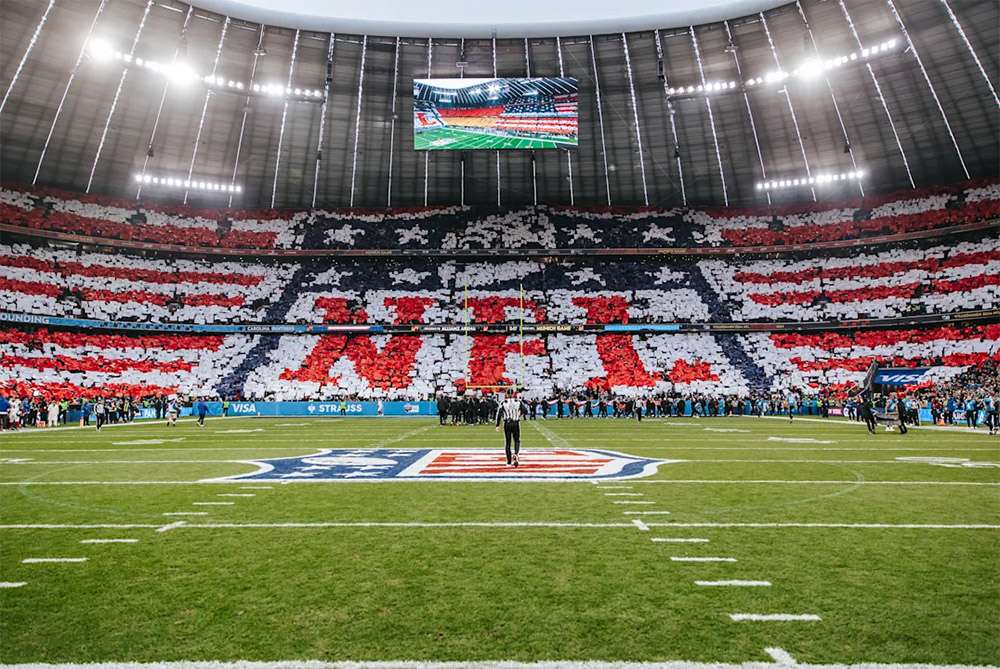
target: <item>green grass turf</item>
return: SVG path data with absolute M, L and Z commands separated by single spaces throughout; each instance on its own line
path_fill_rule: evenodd
M 0 524 L 131 524 L 157 526 L 183 519 L 189 524 L 160 534 L 151 527 L 127 529 L 0 529 L 0 581 L 27 581 L 23 588 L 0 590 L 0 662 L 323 659 L 512 660 L 548 659 L 766 661 L 765 647 L 783 647 L 800 662 L 1000 663 L 1000 528 L 1000 468 L 947 467 L 896 460 L 902 457 L 956 457 L 1000 463 L 1000 438 L 927 429 L 870 437 L 856 424 L 763 419 L 555 421 L 524 425 L 524 448 L 597 448 L 674 461 L 649 477 L 616 483 L 391 482 L 387 483 L 199 484 L 194 480 L 253 471 L 245 460 L 308 454 L 322 448 L 497 447 L 500 437 L 489 427 L 440 427 L 428 419 L 212 419 L 203 431 L 187 421 L 170 430 L 160 424 L 0 435 Z M 539 521 L 623 524 L 637 517 L 652 525 L 647 533 L 633 527 L 198 527 L 207 524 L 354 522 L 482 522 Z M 721 523 L 990 524 L 986 529 L 720 527 Z M 817 613 L 822 622 L 731 622 L 728 613 Z M 770 588 L 703 588 L 694 580 L 769 580 Z M 90 557 L 84 564 L 21 565 L 25 557 Z M 615 505 L 607 492 L 640 492 L 655 505 Z M 670 556 L 734 556 L 736 563 L 677 563 Z M 652 537 L 707 537 L 708 544 L 652 543 Z M 83 538 L 137 538 L 137 544 L 80 545 Z M 625 516 L 641 510 L 670 510 L 669 516 Z M 769 437 L 814 439 L 825 443 L 770 442 Z M 196 501 L 233 501 L 233 506 L 193 506 Z M 143 485 L 83 485 L 87 482 L 151 482 Z M 203 511 L 207 516 L 165 517 L 177 511 Z M 273 485 L 271 490 L 239 491 L 239 485 Z M 253 493 L 249 498 L 216 497 L 223 492 Z M 183 439 L 159 444 L 123 444 L 155 439 Z
M 558 142 L 551 140 L 509 136 L 499 136 L 473 131 L 450 128 L 441 128 L 422 131 L 414 134 L 414 150 L 481 150 L 524 149 L 544 149 L 567 148 L 576 146 L 576 142 Z

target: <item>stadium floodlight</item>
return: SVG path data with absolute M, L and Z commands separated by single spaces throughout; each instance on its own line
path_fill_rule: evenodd
M 102 38 L 92 38 L 88 44 L 88 52 L 91 57 L 98 61 L 105 61 L 110 60 L 115 57 L 115 51 L 109 42 Z
M 824 185 L 837 182 L 859 181 L 866 175 L 862 169 L 837 173 L 817 173 L 811 176 L 807 176 L 787 179 L 778 179 L 761 181 L 756 183 L 755 187 L 757 191 L 761 192 L 798 187 L 811 187 L 817 185 Z
M 156 185 L 165 187 L 169 189 L 180 189 L 210 192 L 241 193 L 243 187 L 233 184 L 229 185 L 206 181 L 185 179 L 169 176 L 158 176 L 141 173 L 134 174 L 134 180 L 139 183 Z
M 191 67 L 184 63 L 176 63 L 166 71 L 166 75 L 172 84 L 186 85 L 198 78 L 197 75 Z
M 808 59 L 790 71 L 774 70 L 759 76 L 750 76 L 741 83 L 737 81 L 721 82 L 707 82 L 703 85 L 669 87 L 665 90 L 668 96 L 682 96 L 687 97 L 732 92 L 745 91 L 757 88 L 762 84 L 779 84 L 792 77 L 804 81 L 812 81 L 824 75 L 828 72 L 853 62 L 867 62 L 874 58 L 895 52 L 899 41 L 894 37 L 855 52 L 831 57 L 816 57 Z

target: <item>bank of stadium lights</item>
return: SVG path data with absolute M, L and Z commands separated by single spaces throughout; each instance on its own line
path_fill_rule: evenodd
M 668 87 L 667 94 L 676 97 L 693 97 L 710 95 L 740 90 L 752 90 L 767 84 L 780 84 L 791 78 L 795 78 L 805 81 L 813 80 L 828 72 L 854 62 L 865 62 L 879 56 L 894 52 L 901 41 L 893 38 L 867 48 L 841 56 L 825 59 L 809 59 L 790 72 L 782 70 L 769 71 L 761 76 L 751 77 L 741 83 L 735 80 L 708 82 L 704 84 L 673 87 Z
M 761 192 L 800 187 L 809 187 L 820 186 L 833 183 L 858 181 L 864 177 L 864 170 L 835 173 L 818 173 L 812 176 L 787 179 L 774 179 L 756 183 L 756 190 Z
M 278 84 L 255 84 L 249 86 L 243 82 L 229 79 L 215 75 L 200 75 L 186 63 L 180 61 L 169 64 L 130 55 L 114 49 L 107 41 L 98 38 L 90 41 L 88 48 L 90 56 L 98 62 L 116 61 L 131 64 L 170 79 L 172 83 L 183 86 L 191 83 L 200 82 L 212 88 L 237 92 L 247 92 L 274 97 L 291 97 L 309 100 L 323 99 L 323 89 L 298 88 L 288 87 Z
M 156 176 L 138 173 L 134 175 L 134 182 L 146 186 L 158 186 L 168 188 L 225 193 L 242 193 L 242 187 L 238 185 L 227 184 L 202 180 L 192 180 L 181 178 Z

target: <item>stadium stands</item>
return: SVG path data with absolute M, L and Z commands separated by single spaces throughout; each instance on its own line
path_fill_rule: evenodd
M 237 212 L 141 207 L 134 203 L 45 191 L 0 190 L 5 223 L 128 240 L 163 240 L 197 248 L 243 244 L 262 250 L 303 248 L 484 249 L 723 246 L 747 243 L 807 243 L 804 252 L 768 257 L 697 258 L 697 253 L 637 259 L 572 257 L 506 260 L 318 258 L 197 260 L 161 253 L 154 257 L 133 249 L 94 251 L 30 239 L 0 246 L 0 299 L 5 310 L 26 315 L 202 325 L 292 323 L 424 325 L 525 323 L 555 326 L 609 324 L 823 322 L 844 320 L 949 316 L 1000 305 L 1000 241 L 992 230 L 818 255 L 808 251 L 808 242 L 938 227 L 993 218 L 1000 208 L 1000 185 L 978 183 L 812 211 L 718 216 L 706 211 L 594 211 L 547 208 L 483 214 L 461 207 L 390 212 Z M 1000 358 L 1000 332 L 995 325 L 958 326 L 938 322 L 922 328 L 751 333 L 630 334 L 606 332 L 530 334 L 523 340 L 503 334 L 288 334 L 280 336 L 163 334 L 77 333 L 11 326 L 1 331 L 0 386 L 9 391 L 76 395 L 97 390 L 137 396 L 167 392 L 293 399 L 350 396 L 406 399 L 525 379 L 533 397 L 581 390 L 633 395 L 673 393 L 738 395 L 788 387 L 841 390 L 854 386 L 875 358 L 900 366 L 935 365 L 934 379 L 947 379 L 972 366 Z
M 589 210 L 546 206 L 501 212 L 483 212 L 456 206 L 412 210 L 376 211 L 261 211 L 205 210 L 183 207 L 159 207 L 96 197 L 84 197 L 48 190 L 0 190 L 0 221 L 10 225 L 82 235 L 195 247 L 256 250 L 314 248 L 350 249 L 355 248 L 485 249 L 639 247 L 734 247 L 805 244 L 927 231 L 1000 217 L 1000 181 L 977 182 L 869 199 L 836 207 L 824 206 L 734 214 L 732 210 L 656 209 Z

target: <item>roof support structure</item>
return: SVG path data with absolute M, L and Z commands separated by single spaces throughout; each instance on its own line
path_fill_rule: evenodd
M 767 172 L 762 155 L 761 147 L 751 106 L 749 100 L 749 96 L 744 88 L 742 95 L 750 124 L 763 180 L 767 180 Z M 723 22 L 727 37 L 729 50 L 732 55 L 735 67 L 740 81 L 743 81 L 743 75 L 737 47 L 734 42 L 732 34 L 728 20 Z M 770 191 L 766 190 L 764 192 L 769 206 L 771 203 Z
M 501 208 L 501 176 L 500 151 L 496 149 L 495 154 L 497 185 L 496 196 L 496 206 Z M 493 74 L 494 80 L 498 76 L 497 71 L 496 48 L 496 39 L 495 34 L 491 37 L 492 51 L 492 60 Z
M 658 63 L 662 64 L 663 70 L 663 79 L 664 96 L 668 111 L 673 142 L 673 152 L 678 172 L 682 201 L 683 206 L 687 205 L 686 191 L 684 181 L 683 165 L 680 152 L 675 117 L 675 109 L 668 93 L 669 84 L 665 65 L 664 56 L 659 29 L 655 29 L 654 34 Z
M 391 208 L 392 200 L 392 176 L 396 113 L 397 105 L 397 88 L 399 65 L 400 39 L 397 35 L 395 42 L 391 104 L 389 152 L 388 159 L 388 181 L 386 206 Z
M 977 66 L 985 82 L 991 93 L 996 105 L 1000 108 L 1000 99 L 975 50 L 968 38 L 964 30 L 950 6 L 947 0 L 940 0 L 948 15 Z M 2 110 L 2 105 L 0 105 L 0 110 Z
M 911 188 L 916 188 L 915 184 L 906 154 L 902 146 L 900 138 L 894 121 L 888 107 L 880 85 L 870 63 L 866 62 L 865 66 L 873 83 L 894 137 L 895 142 L 900 153 Z M 864 48 L 854 24 L 853 20 L 843 0 L 837 0 L 846 20 L 848 27 L 858 46 L 859 50 L 863 50 Z
M 633 77 L 630 54 L 627 43 L 627 36 L 625 32 L 622 32 L 622 42 L 631 102 L 633 114 L 634 126 L 638 148 L 639 163 L 641 176 L 644 206 L 649 206 L 649 200 L 644 162 L 643 149 Z
M 323 97 L 320 114 L 320 123 L 317 142 L 314 172 L 314 179 L 311 203 L 311 207 L 315 208 L 317 196 L 319 171 L 322 163 L 322 152 L 325 135 L 326 117 L 328 105 L 330 84 L 332 79 L 336 33 L 330 33 L 328 39 L 324 80 Z M 391 177 L 392 147 L 390 138 L 389 173 L 391 193 Z M 393 101 L 395 105 L 395 80 L 394 78 Z
M 575 199 L 573 177 L 573 171 L 572 154 L 570 151 L 566 151 L 568 174 L 568 179 L 570 202 L 571 206 L 575 205 Z M 565 76 L 561 43 L 561 38 L 557 36 L 556 41 L 560 78 Z
M 282 148 L 288 108 L 288 91 L 292 86 L 294 70 L 297 57 L 297 53 L 300 35 L 300 30 L 296 29 L 293 42 L 285 93 L 285 98 L 283 104 L 275 162 L 274 173 L 272 185 L 272 192 L 270 204 L 271 208 L 274 208 L 276 200 L 276 191 L 280 165 Z
M 705 102 L 709 118 L 712 134 L 715 153 L 722 187 L 723 198 L 725 206 L 729 206 L 728 191 L 721 159 L 721 155 L 716 128 L 714 121 L 714 115 L 710 99 L 706 94 Z M 704 70 L 697 38 L 694 27 L 690 25 L 689 32 L 693 49 L 696 59 L 700 80 L 703 86 L 706 82 L 704 74 Z
M 601 148 L 604 170 L 604 178 L 606 186 L 607 203 L 610 207 L 612 203 L 607 155 L 603 113 L 601 94 L 593 35 L 589 35 L 588 40 L 593 70 L 593 77 L 595 86 L 596 102 L 599 121 L 601 141 Z
M 350 193 L 349 206 L 354 208 L 357 164 L 357 157 L 359 141 L 360 119 L 361 114 L 365 64 L 367 48 L 367 35 L 363 36 L 361 61 L 359 70 L 358 93 L 358 98 L 356 110 L 355 128 L 352 161 L 351 189 Z
M 537 206 L 538 202 L 537 191 L 537 178 L 535 156 L 535 152 L 533 149 L 530 154 L 531 161 L 533 196 L 533 205 Z M 531 69 L 529 47 L 529 43 L 528 38 L 524 38 L 526 77 L 531 78 Z
M 793 103 L 792 103 L 786 82 L 783 86 L 783 91 L 792 120 L 797 139 L 804 164 L 807 177 L 811 177 L 811 172 L 809 162 L 806 154 Z M 777 70 L 782 72 L 782 68 L 777 50 L 773 41 L 764 13 L 760 12 L 759 14 Z M 810 185 L 810 190 L 813 200 L 817 200 L 815 188 Z
M 27 60 L 36 43 L 39 36 L 47 20 L 49 14 L 56 0 L 49 0 L 49 1 L 29 41 L 25 51 L 19 63 L 0 103 L 0 114 L 1 114 L 12 91 L 17 82 Z
M 152 157 L 153 150 L 153 146 L 166 97 L 170 86 L 170 79 L 166 78 L 163 84 L 161 95 L 147 147 L 142 166 L 140 176 L 145 176 L 150 158 Z M 181 52 L 181 48 L 184 43 L 191 19 L 193 15 L 194 7 L 189 5 L 181 30 L 177 45 L 171 62 L 175 64 Z M 140 199 L 144 183 L 140 179 L 136 193 L 136 200 Z
M 142 16 L 133 38 L 129 53 L 129 57 L 124 66 L 106 119 L 91 168 L 85 192 L 90 193 L 97 166 L 101 157 L 109 129 L 129 70 L 129 65 L 134 55 L 136 47 L 143 30 L 154 0 L 147 0 Z
M 206 90 L 195 139 L 187 174 L 187 184 L 192 178 L 198 150 L 200 143 L 209 102 L 213 94 L 212 88 L 208 87 Z M 227 33 L 230 23 L 230 19 L 227 15 L 224 20 L 216 50 L 210 75 L 214 77 L 217 71 L 222 51 Z M 185 187 L 183 202 L 186 206 L 189 196 L 189 188 Z
M 230 187 L 234 186 L 238 170 L 245 130 L 251 98 L 249 91 L 252 90 L 254 84 L 259 55 L 263 52 L 263 42 L 266 28 L 262 23 L 259 28 L 259 34 L 257 44 L 255 49 L 253 55 L 247 88 L 248 92 L 243 103 L 242 115 L 233 169 L 231 176 Z M 231 208 L 233 201 L 233 194 L 231 188 L 228 203 Z
M 465 205 L 465 152 L 463 151 L 460 155 L 460 205 L 464 207 Z M 465 62 L 465 38 L 461 38 L 460 43 L 460 61 Z M 459 78 L 464 78 L 464 67 L 459 69 Z
M 945 111 L 940 101 L 927 71 L 924 66 L 918 50 L 911 38 L 903 20 L 897 10 L 893 0 L 885 0 L 906 40 L 908 45 L 916 60 L 942 118 L 945 125 L 966 179 L 970 177 L 964 158 Z
M 823 77 L 827 88 L 830 94 L 835 113 L 842 132 L 844 143 L 851 160 L 853 168 L 857 171 L 858 167 L 854 153 L 853 145 L 845 125 L 833 87 L 828 76 L 824 73 Z M 807 19 L 802 6 L 800 0 L 796 0 L 796 4 L 799 14 L 802 19 L 813 49 L 813 53 L 818 59 L 820 56 L 818 46 L 810 24 Z M 862 197 L 865 195 L 862 180 L 857 178 L 855 182 Z
M 430 150 L 424 152 L 424 176 L 423 199 L 423 206 L 427 208 L 428 204 L 429 172 L 429 164 Z M 427 65 L 427 77 L 431 79 L 432 73 L 432 60 L 433 38 L 428 38 Z

